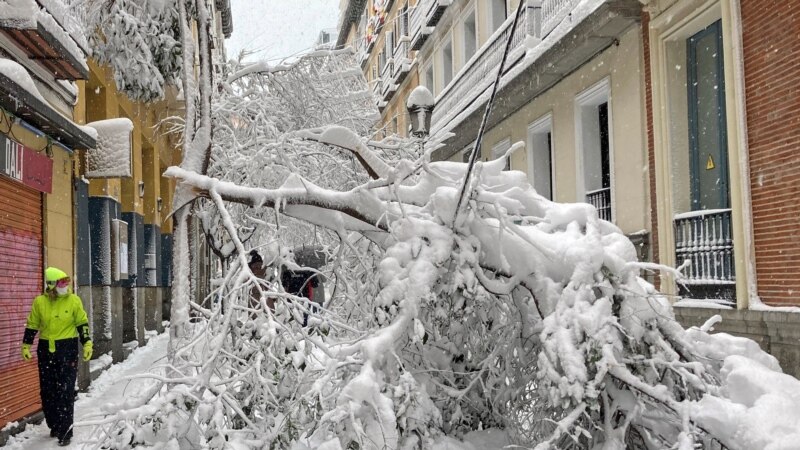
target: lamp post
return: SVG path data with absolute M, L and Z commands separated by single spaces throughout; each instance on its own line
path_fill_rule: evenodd
M 409 96 L 406 106 L 411 120 L 411 135 L 424 140 L 430 133 L 431 121 L 432 113 L 435 105 L 435 101 L 433 96 L 429 89 L 424 86 L 420 85 L 413 90 Z

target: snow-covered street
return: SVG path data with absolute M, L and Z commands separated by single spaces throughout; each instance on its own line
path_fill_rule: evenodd
M 151 385 L 151 380 L 141 378 L 132 380 L 127 377 L 149 372 L 153 367 L 165 362 L 168 339 L 167 332 L 152 337 L 144 347 L 138 348 L 123 362 L 112 366 L 104 372 L 92 383 L 89 392 L 80 394 L 75 404 L 75 417 L 76 425 L 71 445 L 65 448 L 91 448 L 87 443 L 91 438 L 92 426 L 80 426 L 80 422 L 96 421 L 102 417 L 102 412 L 107 410 L 116 411 L 118 405 L 133 399 L 147 387 Z M 58 446 L 56 439 L 50 437 L 48 428 L 43 421 L 40 425 L 28 426 L 24 432 L 10 438 L 6 448 L 16 450 L 41 450 L 63 448 Z

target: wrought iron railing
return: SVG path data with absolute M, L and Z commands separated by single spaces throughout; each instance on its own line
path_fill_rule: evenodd
M 546 37 L 566 16 L 570 14 L 579 1 L 580 0 L 544 0 L 542 3 L 542 38 Z
M 586 202 L 594 206 L 598 213 L 598 217 L 603 220 L 612 221 L 611 189 L 612 188 L 604 188 L 592 191 L 586 193 Z
M 387 100 L 396 89 L 396 86 L 393 81 L 392 77 L 394 69 L 394 59 L 388 59 L 382 69 L 381 76 L 382 84 L 381 95 L 383 99 Z
M 424 1 L 420 0 L 417 5 L 409 10 L 410 20 L 410 28 L 409 32 L 411 37 L 411 48 L 414 50 L 419 50 L 432 32 L 432 29 L 425 25 L 425 14 L 423 5 Z
M 504 50 L 512 28 L 514 16 L 507 19 L 499 31 L 493 35 L 493 39 L 482 46 L 438 96 L 432 117 L 432 123 L 434 127 L 443 117 L 453 112 L 458 104 L 469 99 L 474 99 L 481 95 L 492 83 L 502 60 Z M 526 25 L 524 15 L 512 38 L 510 54 L 505 67 L 506 72 L 523 54 L 514 51 L 522 46 L 525 36 Z
M 432 32 L 434 27 L 443 14 L 445 10 L 452 2 L 452 0 L 418 0 L 417 4 L 409 10 L 410 18 L 410 27 L 409 34 L 411 38 L 410 42 L 412 50 L 419 50 Z
M 735 273 L 731 213 L 730 209 L 697 211 L 676 215 L 674 221 L 676 264 L 681 265 L 687 260 L 691 260 L 684 272 L 685 277 L 684 284 L 706 285 L 711 284 L 735 284 Z
M 394 49 L 394 63 L 393 78 L 397 81 L 401 74 L 409 71 L 410 69 L 411 60 L 409 56 L 410 44 L 408 36 L 403 36 L 398 41 Z

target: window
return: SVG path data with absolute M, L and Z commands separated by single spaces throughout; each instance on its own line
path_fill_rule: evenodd
M 552 156 L 553 152 L 552 139 L 552 116 L 549 114 L 544 117 L 536 121 L 529 125 L 528 130 L 527 154 L 528 158 L 528 174 L 531 184 L 538 193 L 549 200 L 553 200 L 553 177 Z
M 578 142 L 578 160 L 583 167 L 579 172 L 579 183 L 583 184 L 579 192 L 583 191 L 586 202 L 595 206 L 601 219 L 612 221 L 611 162 L 611 154 L 610 117 L 608 105 L 610 94 L 610 82 L 606 79 L 579 95 L 576 100 L 576 130 Z
M 744 82 L 735 78 L 736 66 L 743 63 L 741 34 L 734 32 L 724 34 L 722 27 L 734 30 L 741 28 L 741 18 L 730 11 L 736 8 L 732 0 L 699 3 L 689 0 L 679 0 L 650 23 L 653 100 L 653 130 L 657 182 L 669 189 L 659 194 L 655 207 L 659 217 L 671 219 L 672 225 L 659 230 L 659 253 L 664 263 L 674 266 L 691 261 L 685 272 L 688 283 L 680 286 L 666 285 L 672 292 L 693 298 L 737 299 L 739 307 L 747 305 L 748 292 L 754 289 L 753 280 L 745 267 L 746 258 L 740 256 L 753 236 L 749 233 L 738 234 L 733 231 L 734 222 L 747 223 L 750 219 L 746 212 L 749 208 L 745 201 L 730 197 L 730 180 L 735 178 L 747 185 L 750 174 L 742 168 L 748 157 L 742 147 L 746 142 L 745 130 L 737 113 L 744 110 Z M 735 131 L 735 136 L 728 136 L 727 131 Z M 732 61 L 726 74 L 724 66 Z M 736 286 L 748 286 L 741 291 Z
M 435 93 L 434 86 L 434 65 L 430 61 L 424 70 L 424 85 L 429 89 L 431 93 Z
M 442 87 L 446 87 L 452 81 L 453 77 L 453 54 L 452 41 L 448 41 L 446 45 L 442 48 L 441 55 L 442 64 L 443 68 Z
M 728 184 L 727 137 L 726 129 L 725 92 L 721 24 L 719 20 L 686 40 L 687 48 L 688 126 L 690 160 L 691 206 L 692 210 L 724 209 L 730 207 Z
M 475 12 L 471 11 L 466 17 L 463 24 L 463 37 L 464 59 L 464 63 L 470 60 L 471 57 L 475 55 L 477 48 L 477 29 L 476 25 Z
M 506 19 L 507 15 L 506 4 L 506 0 L 489 0 L 489 18 L 490 32 L 493 33 L 501 26 Z
M 396 20 L 399 28 L 399 34 L 395 34 L 398 36 L 409 36 L 409 14 L 408 7 L 406 4 L 400 11 Z
M 511 142 L 510 138 L 506 138 L 495 145 L 492 149 L 491 156 L 493 160 L 503 157 L 506 153 L 511 147 Z M 506 161 L 504 170 L 510 170 L 510 157 L 505 158 Z

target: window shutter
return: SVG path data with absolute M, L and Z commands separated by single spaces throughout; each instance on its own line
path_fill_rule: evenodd
M 393 52 L 394 44 L 393 40 L 394 34 L 391 30 L 386 32 L 385 45 L 385 52 L 389 60 L 393 57 Z

